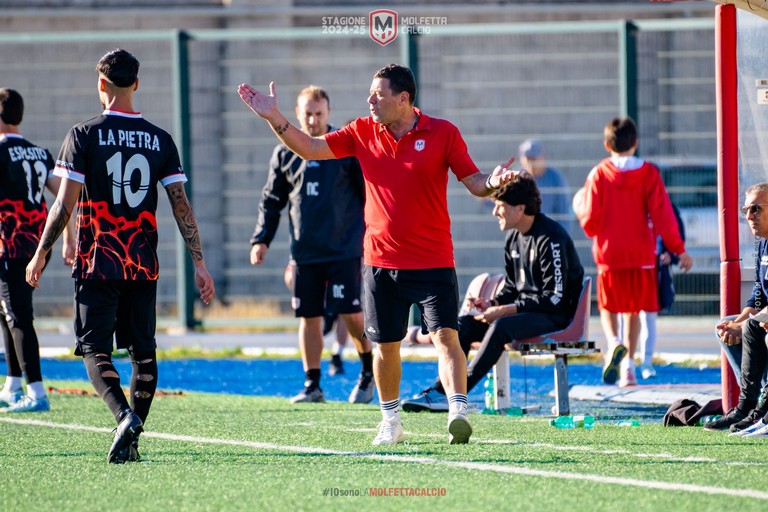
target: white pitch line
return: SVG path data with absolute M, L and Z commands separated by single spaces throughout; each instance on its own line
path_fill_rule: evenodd
M 749 489 L 732 489 L 680 483 L 674 483 L 598 475 L 540 470 L 518 466 L 456 461 L 449 461 L 431 458 L 364 452 L 352 452 L 313 447 L 285 445 L 270 443 L 180 435 L 155 432 L 144 432 L 142 437 L 205 444 L 213 444 L 239 446 L 261 449 L 351 457 L 411 464 L 441 465 L 456 468 L 518 475 L 581 481 L 680 492 L 688 492 L 751 498 L 768 501 L 768 492 Z M 75 424 L 64 424 L 45 421 L 0 417 L 0 422 L 25 425 L 103 433 L 111 433 L 113 429 Z
M 564 451 L 579 451 L 605 455 L 626 455 L 640 458 L 657 459 L 661 459 L 673 462 L 714 463 L 729 465 L 746 466 L 762 466 L 766 463 L 754 462 L 745 462 L 737 461 L 723 462 L 713 458 L 697 457 L 681 457 L 666 453 L 638 453 L 623 449 L 601 450 L 596 450 L 591 446 L 567 446 L 548 443 L 529 442 L 512 440 L 482 440 L 478 439 L 473 441 L 479 444 L 504 444 L 525 447 L 548 448 L 548 449 Z

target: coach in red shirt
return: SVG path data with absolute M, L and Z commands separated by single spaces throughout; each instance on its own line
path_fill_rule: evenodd
M 413 106 L 416 95 L 415 81 L 409 68 L 392 64 L 375 72 L 368 98 L 370 117 L 356 119 L 340 130 L 313 138 L 293 126 L 278 109 L 275 85 L 271 82 L 269 96 L 246 84 L 238 86 L 239 97 L 257 114 L 266 120 L 283 143 L 304 159 L 320 160 L 356 156 L 361 163 L 366 185 L 364 260 L 364 308 L 366 337 L 379 344 L 374 361 L 374 373 L 383 416 L 374 445 L 388 445 L 404 442 L 404 433 L 398 412 L 401 371 L 400 344 L 406 333 L 409 310 L 413 303 L 418 306 L 438 352 L 440 373 L 449 401 L 448 429 L 450 444 L 467 443 L 473 430 L 467 418 L 466 359 L 458 341 L 457 328 L 459 300 L 446 194 L 449 169 L 475 196 L 486 196 L 510 180 L 515 172 L 507 170 L 513 159 L 498 167 L 489 175 L 480 173 L 468 154 L 466 145 L 458 129 L 447 121 L 429 117 Z

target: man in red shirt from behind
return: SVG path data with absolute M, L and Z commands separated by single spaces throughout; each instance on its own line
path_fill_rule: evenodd
M 366 186 L 364 257 L 364 309 L 366 337 L 379 344 L 374 359 L 374 372 L 383 418 L 373 445 L 390 445 L 404 442 L 404 434 L 398 410 L 401 373 L 400 342 L 405 337 L 411 304 L 416 304 L 438 352 L 439 372 L 449 400 L 448 430 L 450 444 L 467 444 L 472 432 L 467 416 L 466 377 L 466 359 L 459 343 L 457 327 L 459 300 L 446 195 L 449 168 L 473 195 L 485 197 L 508 182 L 516 172 L 507 169 L 513 159 L 499 166 L 490 174 L 481 173 L 468 155 L 466 144 L 457 128 L 447 121 L 429 117 L 413 106 L 416 94 L 415 80 L 409 68 L 392 64 L 375 72 L 367 100 L 371 116 L 356 119 L 340 130 L 317 137 L 311 137 L 292 125 L 278 109 L 275 85 L 271 82 L 269 96 L 246 84 L 238 86 L 239 97 L 257 114 L 266 120 L 283 143 L 304 159 L 331 159 L 354 156 L 360 161 Z

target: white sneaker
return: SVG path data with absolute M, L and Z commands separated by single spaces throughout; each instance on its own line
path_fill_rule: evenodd
M 0 409 L 0 412 L 8 413 L 29 412 L 45 412 L 50 411 L 50 403 L 47 397 L 43 397 L 37 400 L 31 398 L 30 396 L 26 395 L 19 401 L 3 409 Z
M 385 445 L 394 445 L 404 442 L 405 438 L 404 432 L 401 421 L 398 415 L 397 415 L 389 419 L 384 419 L 379 425 L 379 431 L 372 444 L 376 446 Z
M 750 436 L 754 432 L 766 426 L 761 417 L 761 419 L 756 422 L 748 427 L 741 430 L 730 433 L 729 436 L 735 436 L 739 437 Z
M 741 437 L 748 438 L 746 437 L 753 438 L 768 438 L 768 424 L 763 424 L 762 420 L 755 424 L 760 426 L 748 433 L 743 434 Z
M 644 380 L 650 379 L 656 377 L 656 371 L 652 364 L 650 362 L 646 363 L 643 363 L 640 368 L 641 370 L 641 375 Z
M 6 390 L 4 389 L 0 390 L 0 408 L 8 407 L 15 404 L 21 400 L 25 396 L 22 388 L 15 390 Z
M 467 444 L 473 431 L 466 414 L 466 408 L 462 411 L 454 414 L 449 414 L 448 421 L 449 444 Z
M 637 380 L 634 365 L 630 365 L 627 360 L 622 362 L 620 370 L 620 376 L 618 386 L 622 388 L 627 387 L 633 386 L 637 386 Z

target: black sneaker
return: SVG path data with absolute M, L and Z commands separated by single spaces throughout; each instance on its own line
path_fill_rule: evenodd
M 374 396 L 375 386 L 372 372 L 364 372 L 360 374 L 357 382 L 350 395 L 348 401 L 351 403 L 362 403 L 366 404 L 371 402 Z
M 751 411 L 747 417 L 740 421 L 731 425 L 729 429 L 732 432 L 738 432 L 751 426 L 768 414 L 768 398 L 765 394 L 761 394 L 756 408 Z
M 132 443 L 125 448 L 119 452 L 118 459 L 122 459 L 126 462 L 137 462 L 141 460 L 141 457 L 138 451 L 138 447 L 139 439 L 137 434 Z
M 134 440 L 137 440 L 139 435 L 143 430 L 143 425 L 141 419 L 134 413 L 130 411 L 123 417 L 115 431 L 115 437 L 108 454 L 108 462 L 119 464 L 124 463 L 128 461 L 128 454 L 130 454 L 130 448 Z
M 325 403 L 324 395 L 322 389 L 315 385 L 313 386 L 306 386 L 301 392 L 290 399 L 290 403 Z
M 704 430 L 713 431 L 719 431 L 729 429 L 730 426 L 742 421 L 749 415 L 749 411 L 745 411 L 737 407 L 732 409 L 725 415 L 715 420 L 708 422 L 703 426 Z
M 331 376 L 343 375 L 345 373 L 344 368 L 343 361 L 340 354 L 333 354 L 331 357 L 328 374 Z

